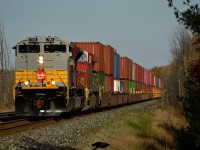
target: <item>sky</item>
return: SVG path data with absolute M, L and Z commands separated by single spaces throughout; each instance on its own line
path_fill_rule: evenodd
M 87 42 L 94 41 L 98 41 L 104 44 L 113 46 L 121 56 L 126 56 L 146 68 L 149 69 L 155 66 L 161 66 L 169 64 L 170 57 L 169 46 L 169 40 L 173 30 L 178 24 L 173 13 L 173 9 L 168 7 L 167 0 L 97 0 L 0 0 L 0 23 L 4 25 L 4 29 L 7 42 L 9 49 L 10 49 L 23 39 L 32 36 L 57 36 L 68 41 L 82 41 Z M 14 50 L 12 50 L 12 60 L 14 65 Z

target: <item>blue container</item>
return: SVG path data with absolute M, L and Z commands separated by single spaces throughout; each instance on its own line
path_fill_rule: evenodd
M 124 83 L 122 82 L 120 82 L 120 92 L 123 92 L 124 90 Z
M 117 53 L 115 53 L 114 58 L 114 79 L 120 79 L 120 55 Z

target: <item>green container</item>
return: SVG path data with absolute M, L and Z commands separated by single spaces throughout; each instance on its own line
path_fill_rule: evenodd
M 97 87 L 99 87 L 103 90 L 105 90 L 105 74 L 101 73 L 93 73 L 93 84 Z
M 135 89 L 135 82 L 133 81 L 129 81 L 129 89 L 130 91 L 134 91 Z

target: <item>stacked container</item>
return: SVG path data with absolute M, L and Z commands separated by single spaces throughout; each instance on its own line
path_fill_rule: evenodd
M 94 54 L 97 58 L 97 60 L 94 65 L 93 74 L 92 72 L 93 84 L 98 88 L 99 88 L 104 91 L 106 90 L 105 83 L 106 78 L 105 75 L 105 71 L 107 69 L 108 72 L 113 72 L 112 69 L 108 70 L 108 68 L 105 69 L 105 59 L 104 54 L 105 50 L 105 46 L 99 42 L 73 42 L 74 45 L 81 48 L 90 53 Z M 113 88 L 111 87 L 109 86 L 109 88 Z M 110 65 L 112 65 L 111 63 Z
M 136 87 L 136 91 L 142 91 L 142 88 L 144 80 L 143 77 L 144 79 L 144 68 L 138 64 L 136 63 L 134 63 L 135 68 L 134 66 L 135 69 L 134 74 L 135 72 L 135 77 Z
M 120 88 L 121 90 L 120 85 L 120 56 L 115 50 L 114 55 L 114 92 L 117 93 L 115 92 L 120 92 Z
M 104 52 L 104 64 L 105 72 L 104 70 L 105 76 L 105 89 L 106 91 L 110 91 L 113 92 L 114 90 L 114 48 L 109 45 L 105 45 Z
M 97 73 L 98 72 L 94 72 L 92 73 L 93 83 L 98 89 L 99 86 L 101 90 L 105 90 L 105 77 L 104 73 L 99 72 Z
M 97 61 L 94 66 L 94 71 L 97 72 L 103 72 L 105 71 L 104 64 L 104 50 L 105 46 L 99 42 L 73 42 L 74 45 L 83 49 L 88 52 L 93 54 L 97 56 Z
M 135 67 L 136 67 L 134 62 L 132 60 L 132 77 L 130 83 L 130 87 L 131 93 L 135 92 L 136 87 L 135 76 Z
M 132 90 L 130 85 L 132 84 L 130 83 L 129 83 L 132 79 L 132 60 L 126 57 L 120 57 L 120 84 L 124 85 L 120 87 L 124 87 L 119 91 L 124 92 L 131 92 Z

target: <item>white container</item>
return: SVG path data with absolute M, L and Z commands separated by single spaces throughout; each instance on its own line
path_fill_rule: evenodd
M 114 92 L 119 92 L 120 90 L 120 80 L 114 80 Z

